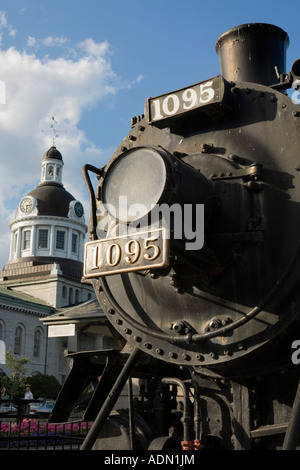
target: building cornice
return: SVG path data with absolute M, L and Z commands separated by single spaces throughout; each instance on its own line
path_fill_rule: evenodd
M 49 314 L 53 314 L 56 310 L 50 305 L 35 301 L 35 299 L 25 294 L 11 290 L 2 286 L 0 289 L 0 309 L 10 310 L 10 311 L 30 314 L 34 316 L 43 317 L 47 317 Z
M 10 222 L 9 226 L 11 230 L 15 225 L 19 225 L 23 226 L 28 225 L 40 225 L 51 221 L 53 225 L 72 226 L 70 225 L 79 226 L 86 232 L 87 230 L 87 225 L 79 220 L 77 220 L 74 218 L 68 218 L 56 216 L 49 216 L 41 215 L 43 216 L 35 215 L 28 216 L 22 216 L 17 218 Z

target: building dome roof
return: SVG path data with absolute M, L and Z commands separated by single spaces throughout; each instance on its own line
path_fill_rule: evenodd
M 42 160 L 50 159 L 54 159 L 58 160 L 63 161 L 62 155 L 61 154 L 54 145 L 47 151 L 46 151 L 44 155 Z
M 37 202 L 39 215 L 44 216 L 49 216 L 68 217 L 69 205 L 71 201 L 75 200 L 75 198 L 59 184 L 51 183 L 42 183 L 35 189 L 28 193 L 29 196 L 36 198 Z

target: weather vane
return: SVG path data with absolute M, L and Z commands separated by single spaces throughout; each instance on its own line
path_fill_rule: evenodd
M 58 123 L 55 118 L 56 117 L 52 116 L 51 119 L 50 131 L 46 131 L 42 130 L 42 132 L 47 132 L 47 133 L 52 135 L 52 145 L 54 148 L 55 144 L 55 139 L 59 137 L 59 133 L 66 132 L 65 130 L 58 130 L 56 127 L 56 126 Z

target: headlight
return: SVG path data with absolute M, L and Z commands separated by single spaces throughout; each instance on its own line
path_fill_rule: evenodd
M 161 200 L 166 187 L 167 173 L 166 163 L 161 155 L 152 149 L 146 148 L 138 148 L 128 152 L 117 159 L 109 169 L 104 179 L 102 196 L 104 205 L 107 207 L 109 212 L 113 212 L 111 208 L 115 208 L 116 219 L 127 223 L 132 221 L 134 217 L 125 207 L 122 202 L 122 198 L 126 198 L 128 208 L 139 205 L 141 209 L 140 218 L 149 213 L 153 205 L 158 204 Z
M 153 208 L 166 203 L 169 207 L 173 204 L 203 204 L 207 198 L 208 188 L 208 182 L 205 177 L 191 166 L 160 148 L 144 147 L 136 147 L 119 156 L 106 167 L 104 179 L 102 183 L 101 193 L 102 201 L 106 210 L 116 219 L 124 223 L 128 223 L 141 218 L 150 213 Z

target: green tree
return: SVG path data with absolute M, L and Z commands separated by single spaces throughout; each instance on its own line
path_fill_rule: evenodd
M 28 377 L 27 380 L 30 384 L 32 392 L 35 398 L 56 399 L 61 387 L 60 383 L 58 381 L 54 376 L 51 376 L 44 374 L 39 373 L 31 377 Z
M 29 360 L 26 356 L 18 356 L 14 355 L 11 351 L 7 350 L 6 353 L 6 364 L 11 374 L 11 378 L 9 387 L 9 391 L 10 395 L 14 398 L 18 397 L 23 394 L 26 386 L 27 378 L 25 374 L 25 367 Z

